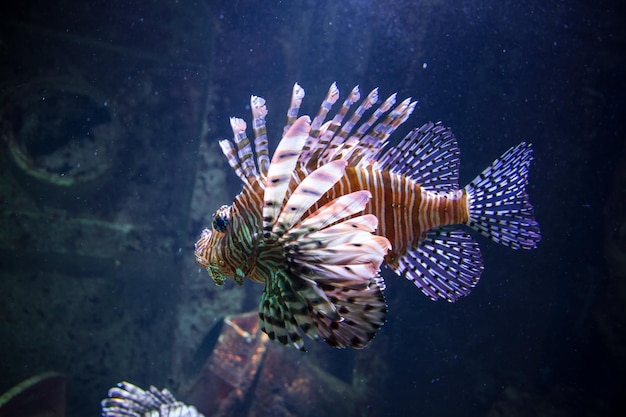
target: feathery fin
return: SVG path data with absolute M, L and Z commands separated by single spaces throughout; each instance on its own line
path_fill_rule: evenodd
M 469 293 L 477 283 L 483 270 L 482 256 L 478 245 L 469 234 L 458 230 L 448 231 L 443 229 L 429 231 L 421 241 L 416 249 L 410 250 L 400 258 L 396 273 L 404 275 L 433 300 L 442 299 L 452 302 Z
M 514 249 L 531 249 L 536 247 L 541 238 L 539 227 L 533 215 L 533 209 L 525 189 L 527 184 L 530 164 L 532 160 L 532 149 L 530 144 L 523 142 L 508 150 L 465 187 L 467 195 L 469 211 L 469 218 L 467 225 L 490 239 Z
M 419 128 L 412 131 L 396 146 L 386 151 L 377 161 L 376 165 L 377 169 L 387 169 L 399 175 L 403 175 L 418 183 L 425 189 L 435 191 L 449 191 L 458 189 L 459 165 L 460 154 L 456 139 L 450 129 L 444 126 L 440 122 L 436 123 L 428 122 Z
M 385 321 L 386 307 L 383 294 L 384 284 L 377 272 L 391 244 L 386 238 L 372 235 L 378 224 L 376 217 L 370 214 L 346 219 L 364 209 L 372 194 L 366 191 L 358 191 L 340 197 L 324 205 L 281 238 L 288 264 L 287 280 L 295 291 L 289 299 L 295 299 L 293 311 L 309 310 L 307 318 L 312 320 L 318 332 L 312 333 L 307 320 L 299 327 L 307 334 L 319 335 L 332 346 L 361 348 L 367 344 Z M 296 321 L 301 320 L 294 315 Z

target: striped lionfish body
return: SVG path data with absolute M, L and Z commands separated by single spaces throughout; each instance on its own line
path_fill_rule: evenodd
M 283 136 L 270 162 L 265 124 L 266 108 L 263 98 L 252 96 L 254 149 L 246 134 L 246 124 L 242 119 L 231 118 L 234 141 L 221 141 L 220 145 L 230 164 L 245 185 L 231 206 L 222 206 L 213 216 L 212 228 L 204 230 L 196 245 L 196 258 L 217 284 L 222 284 L 226 275 L 240 284 L 247 278 L 266 284 L 259 308 L 260 327 L 274 340 L 303 349 L 302 333 L 338 347 L 364 347 L 370 340 L 385 320 L 384 282 L 378 273 L 383 261 L 394 271 L 412 281 L 430 298 L 454 301 L 470 292 L 477 283 L 484 267 L 478 244 L 459 225 L 465 225 L 492 239 L 515 249 L 532 249 L 539 243 L 540 233 L 525 191 L 531 157 L 530 144 L 522 143 L 506 152 L 464 188 L 458 186 L 459 150 L 453 133 L 439 123 L 428 123 L 412 131 L 396 147 L 387 147 L 389 137 L 413 112 L 416 103 L 408 99 L 397 105 L 395 93 L 372 111 L 378 99 L 378 90 L 374 90 L 350 113 L 351 108 L 361 99 L 356 86 L 331 120 L 326 121 L 329 111 L 340 95 L 333 83 L 313 122 L 306 116 L 297 118 L 305 90 L 295 84 Z

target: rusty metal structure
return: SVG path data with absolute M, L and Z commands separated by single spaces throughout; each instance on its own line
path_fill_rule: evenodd
M 203 366 L 198 378 L 193 381 L 185 396 L 187 402 L 193 404 L 206 416 L 244 416 L 249 417 L 274 416 L 309 416 L 330 415 L 355 416 L 366 399 L 366 391 L 319 368 L 310 358 L 292 350 L 287 350 L 270 340 L 258 327 L 257 312 L 225 317 L 217 344 Z

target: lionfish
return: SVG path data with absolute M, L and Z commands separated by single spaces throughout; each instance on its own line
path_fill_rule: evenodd
M 212 218 L 212 228 L 203 230 L 195 248 L 196 260 L 219 286 L 227 276 L 242 284 L 245 277 L 265 285 L 259 308 L 260 328 L 272 339 L 304 351 L 303 335 L 326 341 L 330 346 L 362 348 L 370 341 L 384 322 L 387 308 L 383 294 L 385 283 L 379 274 L 382 263 L 411 281 L 433 300 L 444 299 L 452 302 L 469 293 L 477 283 L 483 270 L 482 256 L 477 242 L 458 225 L 464 225 L 497 242 L 515 249 L 534 249 L 541 238 L 525 188 L 532 156 L 531 144 L 522 143 L 508 150 L 464 188 L 458 187 L 459 151 L 454 134 L 440 123 L 427 123 L 411 132 L 394 147 L 388 146 L 390 135 L 413 113 L 416 103 L 409 98 L 396 105 L 395 93 L 376 108 L 378 89 L 374 89 L 347 117 L 351 108 L 360 101 L 359 87 L 354 88 L 332 119 L 325 121 L 340 95 L 336 83 L 332 84 L 315 118 L 297 117 L 305 91 L 295 83 L 282 138 L 270 160 L 265 120 L 267 112 L 264 98 L 251 96 L 253 143 L 247 138 L 245 121 L 236 117 L 229 119 L 235 139 L 220 141 L 220 146 L 230 165 L 243 183 L 243 188 L 231 204 L 218 208 Z
M 167 388 L 159 391 L 156 387 L 152 386 L 146 390 L 126 381 L 122 381 L 108 391 L 108 397 L 101 401 L 101 417 L 205 417 L 196 408 L 177 400 Z

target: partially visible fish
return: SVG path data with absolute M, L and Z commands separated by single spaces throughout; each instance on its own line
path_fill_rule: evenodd
M 190 406 L 175 399 L 171 392 L 166 389 L 159 391 L 156 387 L 152 386 L 146 391 L 137 386 L 128 382 L 124 381 L 119 383 L 108 391 L 108 397 L 101 402 L 102 413 L 102 417 L 205 417 L 194 406 Z
M 314 339 L 322 338 L 332 346 L 361 348 L 369 342 L 385 321 L 384 282 L 378 272 L 383 259 L 390 268 L 413 282 L 430 298 L 454 301 L 470 292 L 479 280 L 483 267 L 479 246 L 468 233 L 453 226 L 465 225 L 497 242 L 515 249 L 533 249 L 540 240 L 540 232 L 525 190 L 532 154 L 530 143 L 522 143 L 508 150 L 464 188 L 458 186 L 459 149 L 452 131 L 438 123 L 428 123 L 412 131 L 396 146 L 386 149 L 390 136 L 413 112 L 416 102 L 406 99 L 395 107 L 396 95 L 390 96 L 362 122 L 363 115 L 378 102 L 378 89 L 373 90 L 347 118 L 348 112 L 360 99 L 359 87 L 355 87 L 331 120 L 326 121 L 329 111 L 340 95 L 333 83 L 313 122 L 306 116 L 297 118 L 305 90 L 295 83 L 283 135 L 270 163 L 265 122 L 267 111 L 264 98 L 251 96 L 254 148 L 246 134 L 246 124 L 242 119 L 231 118 L 234 141 L 222 140 L 220 145 L 231 166 L 243 183 L 243 189 L 230 206 L 222 206 L 213 215 L 212 228 L 203 231 L 196 245 L 196 260 L 220 286 L 228 276 L 241 285 L 245 277 L 265 284 L 259 310 L 261 328 L 274 340 L 303 350 L 302 333 Z

